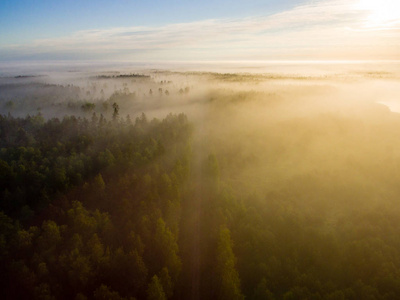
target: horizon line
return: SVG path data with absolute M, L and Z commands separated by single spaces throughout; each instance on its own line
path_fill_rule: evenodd
M 3 60 L 5 61 L 0 60 L 0 64 L 34 64 L 38 63 L 42 64 L 60 64 L 65 63 L 72 64 L 70 63 L 79 64 L 121 64 L 125 63 L 134 64 L 201 64 L 235 64 L 233 63 L 241 64 L 254 63 L 258 64 L 269 63 L 301 63 L 322 64 L 326 63 L 331 64 L 364 63 L 391 63 L 389 62 L 400 63 L 400 59 L 379 59 L 359 60 L 345 59 L 347 60 L 339 59 L 328 59 L 324 60 L 318 59 L 292 59 L 294 60 L 288 59 L 252 60 L 240 60 L 242 59 L 234 60 L 173 60 L 157 61 L 153 60 L 143 61 L 121 60 L 71 60 L 65 59 L 67 60 Z

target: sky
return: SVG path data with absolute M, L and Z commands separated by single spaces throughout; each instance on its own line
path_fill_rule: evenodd
M 67 61 L 71 60 L 94 61 L 170 62 L 177 61 L 259 61 L 282 60 L 400 60 L 400 0 L 213 0 L 192 1 L 174 0 L 117 0 L 111 1 L 67 0 L 0 0 L 0 61 Z

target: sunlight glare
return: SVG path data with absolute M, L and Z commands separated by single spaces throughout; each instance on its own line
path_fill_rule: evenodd
M 400 21 L 400 0 L 359 0 L 356 6 L 357 9 L 368 12 L 367 22 L 369 27 L 384 26 L 391 25 Z

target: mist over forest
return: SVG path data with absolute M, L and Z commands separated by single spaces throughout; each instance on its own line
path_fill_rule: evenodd
M 400 66 L 398 62 L 342 62 L 338 64 L 305 62 L 241 63 L 146 64 L 136 65 L 113 64 L 27 65 L 0 64 L 0 288 L 3 299 L 334 299 L 400 299 Z

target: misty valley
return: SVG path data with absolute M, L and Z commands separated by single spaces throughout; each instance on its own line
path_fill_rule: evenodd
M 222 70 L 203 67 L 181 68 L 80 67 L 64 66 L 50 72 L 16 70 L 0 74 L 0 289 L 2 299 L 327 299 L 400 299 L 400 130 L 400 76 L 398 65 L 347 65 L 333 66 L 320 64 L 308 69 L 304 66 L 277 66 L 250 68 L 225 66 Z

